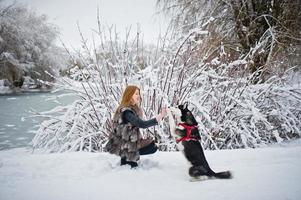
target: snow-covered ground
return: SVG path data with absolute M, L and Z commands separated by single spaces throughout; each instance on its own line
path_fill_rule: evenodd
M 240 200 L 244 199 L 273 200 L 294 200 L 301 199 L 301 140 L 288 145 L 276 146 L 267 148 L 236 150 L 206 151 L 207 158 L 213 169 L 217 171 L 230 169 L 234 173 L 234 178 L 229 180 L 209 180 L 198 182 L 190 182 L 187 173 L 188 164 L 180 152 L 159 152 L 153 155 L 141 157 L 139 169 L 132 170 L 125 166 L 119 166 L 119 158 L 105 153 L 89 153 L 81 152 L 57 154 L 31 154 L 29 150 L 22 148 L 0 151 L 0 200 L 84 200 L 110 200 L 114 199 L 145 200 L 167 199 L 174 200 L 194 200 L 201 199 L 219 200 L 223 199 Z

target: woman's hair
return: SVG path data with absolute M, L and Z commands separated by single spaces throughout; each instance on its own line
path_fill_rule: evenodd
M 133 106 L 131 101 L 134 94 L 135 94 L 136 90 L 139 90 L 140 93 L 140 89 L 136 86 L 132 85 L 128 85 L 125 89 L 123 93 L 122 98 L 119 105 L 116 110 L 114 116 L 115 116 L 117 112 L 119 112 L 121 108 L 127 107 L 131 107 Z M 133 107 L 136 112 L 139 112 L 137 113 L 140 117 L 141 113 L 141 110 L 139 105 L 134 107 Z
M 139 90 L 140 93 L 140 89 L 136 86 L 132 85 L 130 85 L 126 87 L 123 93 L 121 101 L 119 107 L 125 107 L 130 106 L 132 102 L 131 103 L 132 98 L 136 91 L 137 90 Z

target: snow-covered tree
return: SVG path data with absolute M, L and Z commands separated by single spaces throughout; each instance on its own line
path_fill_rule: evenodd
M 0 75 L 0 79 L 7 79 L 15 86 L 22 86 L 22 83 L 16 84 L 18 82 L 22 82 L 23 76 L 28 76 L 36 80 L 40 79 L 49 81 L 54 79 L 50 76 L 44 72 L 47 71 L 52 74 L 57 73 L 62 64 L 58 63 L 59 52 L 64 52 L 55 46 L 55 41 L 58 34 L 58 29 L 53 25 L 49 23 L 45 15 L 38 15 L 34 12 L 20 5 L 14 4 L 6 6 L 0 2 L 0 64 L 1 62 Z
M 301 15 L 300 11 L 301 7 L 299 0 L 285 1 L 263 0 L 264 1 L 242 0 L 164 0 L 158 0 L 158 5 L 163 11 L 171 15 L 171 24 L 174 29 L 183 34 L 194 33 L 194 40 L 199 44 L 198 48 L 202 49 L 206 48 L 209 52 L 205 56 L 202 52 L 198 55 L 207 57 L 210 61 L 216 57 L 217 49 L 222 45 L 228 51 L 227 59 L 231 61 L 239 59 L 243 56 L 247 56 L 250 61 L 247 69 L 252 73 L 256 72 L 253 83 L 266 80 L 276 73 L 280 74 L 287 69 L 299 62 L 300 48 Z M 209 31 L 207 35 L 199 34 L 205 31 Z

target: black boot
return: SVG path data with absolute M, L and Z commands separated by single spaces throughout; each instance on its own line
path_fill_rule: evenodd
M 123 166 L 121 165 L 126 165 L 127 163 L 126 159 L 127 158 L 123 157 L 121 159 L 121 164 L 119 165 Z
M 131 166 L 131 168 L 135 168 L 139 166 L 138 165 L 137 162 L 131 161 L 127 161 L 125 157 L 122 157 L 121 160 L 121 164 L 119 165 L 123 166 L 121 165 L 126 165 L 127 164 Z
M 138 166 L 137 162 L 132 161 L 128 161 L 129 166 L 130 165 L 132 169 L 138 167 Z

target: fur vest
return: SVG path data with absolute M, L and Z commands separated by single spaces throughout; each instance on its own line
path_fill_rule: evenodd
M 128 123 L 125 124 L 122 119 L 122 113 L 127 110 L 129 110 L 139 117 L 135 108 L 131 107 L 125 107 L 116 111 L 115 115 L 113 119 L 113 132 L 109 135 L 109 139 L 105 147 L 105 150 L 112 154 L 119 155 L 117 156 L 125 157 L 129 161 L 137 161 L 140 159 L 139 150 L 139 142 L 141 139 L 141 135 L 138 127 L 136 127 Z

